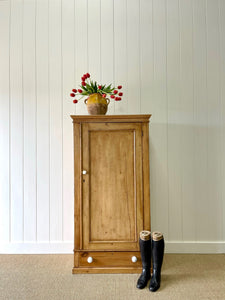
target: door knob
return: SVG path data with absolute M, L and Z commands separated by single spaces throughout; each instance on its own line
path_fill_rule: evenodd
M 132 259 L 131 259 L 133 263 L 136 263 L 137 261 L 137 257 L 136 256 L 132 256 Z
M 88 257 L 87 260 L 88 263 L 92 263 L 93 262 L 93 258 L 92 257 Z
M 83 175 L 87 174 L 87 172 L 88 171 L 84 170 L 82 172 Z

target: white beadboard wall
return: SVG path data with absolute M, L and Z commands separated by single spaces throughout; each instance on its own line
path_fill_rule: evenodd
M 123 84 L 124 101 L 110 104 L 108 114 L 128 114 L 151 113 L 150 136 L 151 211 L 152 219 L 152 230 L 158 230 L 164 233 L 167 252 L 225 253 L 225 0 L 0 0 L 0 253 L 73 253 L 73 150 L 71 114 L 87 114 L 85 105 L 81 103 L 74 105 L 69 96 L 71 89 L 78 86 L 82 73 L 89 72 L 96 81 L 104 83 Z

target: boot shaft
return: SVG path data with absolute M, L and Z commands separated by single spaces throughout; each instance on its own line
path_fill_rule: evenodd
M 139 243 L 141 256 L 143 269 L 144 268 L 150 268 L 151 264 L 151 237 L 150 232 L 146 232 L 148 233 L 148 236 L 144 236 L 142 233 L 144 232 L 141 232 L 140 234 Z
M 152 256 L 153 272 L 149 287 L 150 291 L 154 292 L 159 289 L 160 285 L 161 277 L 161 269 L 163 261 L 164 251 L 164 239 L 162 234 L 157 232 L 154 232 L 152 235 Z
M 153 232 L 152 241 L 152 259 L 153 269 L 161 269 L 161 268 L 163 261 L 164 253 L 164 249 L 165 245 L 163 235 L 160 236 L 160 233 L 156 233 L 155 235 Z

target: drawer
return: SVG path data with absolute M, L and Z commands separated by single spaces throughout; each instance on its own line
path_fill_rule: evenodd
M 99 252 L 93 251 L 89 251 L 91 252 L 80 252 L 79 255 L 79 263 L 78 261 L 79 267 L 97 268 L 116 267 L 124 268 L 122 267 L 129 268 L 140 268 L 141 266 L 141 259 L 140 252 L 133 252 L 135 251 L 127 252 L 111 252 L 109 251 L 105 252 L 97 251 Z M 136 262 L 134 257 L 136 257 L 137 261 Z M 133 257 L 133 262 L 132 260 Z

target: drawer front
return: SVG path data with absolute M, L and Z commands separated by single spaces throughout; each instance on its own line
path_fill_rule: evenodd
M 140 252 L 96 252 L 93 251 L 89 252 L 80 252 L 79 255 L 79 267 L 98 268 L 113 267 L 126 267 L 137 268 L 141 267 L 141 259 Z M 133 257 L 133 262 L 132 260 Z

